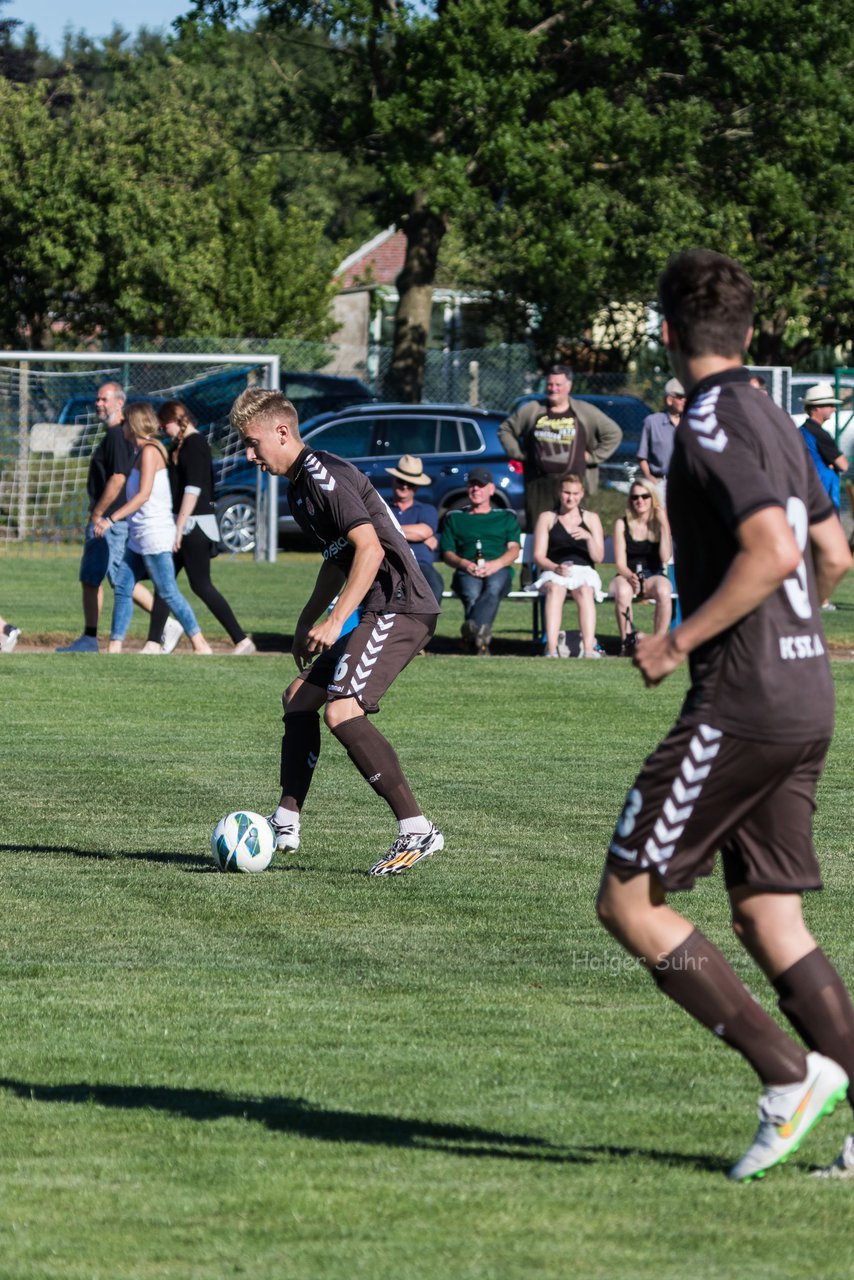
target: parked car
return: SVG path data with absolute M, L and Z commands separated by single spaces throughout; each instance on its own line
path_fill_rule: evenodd
M 371 403 L 314 418 L 302 425 L 303 438 L 315 448 L 326 450 L 354 463 L 374 484 L 387 501 L 391 499 L 392 479 L 385 470 L 407 452 L 420 457 L 432 482 L 417 495 L 435 505 L 441 515 L 468 502 L 466 479 L 468 469 L 477 464 L 490 467 L 496 482 L 495 504 L 513 510 L 524 523 L 524 488 L 521 464 L 507 458 L 497 436 L 505 413 L 450 404 L 405 404 Z M 252 550 L 255 542 L 257 468 L 246 461 L 217 476 L 217 508 L 223 545 L 234 551 Z M 287 480 L 279 478 L 279 531 L 284 534 L 297 532 L 287 508 Z
M 150 395 L 130 394 L 127 403 L 148 403 L 156 410 L 169 399 L 177 399 L 184 403 L 203 431 L 209 432 L 212 449 L 227 453 L 234 452 L 234 441 L 229 441 L 230 430 L 228 416 L 233 401 L 245 388 L 254 365 L 229 367 L 223 371 L 169 390 Z M 281 389 L 296 406 L 301 420 L 351 404 L 371 401 L 373 397 L 369 388 L 357 378 L 309 372 L 285 371 L 280 376 Z M 89 394 L 70 397 L 64 404 L 57 419 L 60 424 L 80 423 L 82 431 L 72 447 L 71 456 L 86 456 L 95 444 L 100 425 L 95 413 L 95 385 Z
M 623 432 L 622 441 L 611 458 L 599 466 L 600 483 L 608 487 L 624 487 L 631 481 L 637 470 L 637 453 L 644 419 L 654 411 L 641 399 L 633 395 L 582 393 L 572 395 L 572 399 L 590 403 L 616 422 Z M 510 412 L 531 401 L 544 399 L 542 395 L 530 394 L 518 398 L 514 403 Z

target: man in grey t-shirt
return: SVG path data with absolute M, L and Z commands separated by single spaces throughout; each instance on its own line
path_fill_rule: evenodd
M 666 383 L 664 389 L 665 408 L 663 412 L 648 415 L 643 424 L 637 456 L 641 472 L 645 478 L 660 486 L 665 479 L 670 465 L 676 429 L 680 422 L 686 399 L 684 388 L 677 378 L 671 378 Z
M 649 687 L 657 685 L 689 658 L 691 686 L 677 723 L 643 766 L 627 797 L 610 845 L 597 908 L 603 925 L 649 968 L 659 989 L 749 1061 L 763 1085 L 759 1128 L 751 1147 L 729 1173 L 737 1181 L 759 1178 L 794 1152 L 814 1124 L 844 1098 L 854 1075 L 854 1009 L 842 980 L 804 923 L 801 895 L 822 886 L 811 830 L 816 788 L 832 731 L 833 692 L 818 602 L 852 563 L 843 532 L 788 416 L 752 385 L 741 360 L 752 336 L 753 286 L 744 269 L 727 257 L 704 250 L 689 250 L 672 258 L 659 283 L 662 337 L 676 373 L 688 392 L 685 415 L 676 432 L 667 493 L 684 621 L 662 636 L 639 636 L 634 659 Z M 719 849 L 735 935 L 775 988 L 780 1010 L 807 1048 L 764 1011 L 715 945 L 669 904 L 668 893 L 692 889 L 697 877 L 710 875 Z M 845 1173 L 850 1140 L 833 1169 Z

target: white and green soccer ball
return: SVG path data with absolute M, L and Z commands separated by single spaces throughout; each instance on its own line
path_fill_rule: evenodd
M 262 872 L 270 866 L 275 850 L 275 837 L 269 820 L 254 812 L 241 810 L 228 814 L 218 822 L 211 836 L 211 850 L 214 863 L 222 872 Z

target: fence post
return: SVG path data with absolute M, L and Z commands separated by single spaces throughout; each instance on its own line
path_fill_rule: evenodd
M 472 407 L 476 407 L 480 404 L 479 381 L 480 364 L 476 359 L 469 362 L 469 389 L 468 402 Z
M 18 484 L 18 540 L 26 539 L 28 531 L 28 499 L 30 454 L 29 445 L 29 427 L 30 405 L 29 382 L 29 364 L 23 360 L 20 364 L 19 387 L 19 436 L 17 478 Z

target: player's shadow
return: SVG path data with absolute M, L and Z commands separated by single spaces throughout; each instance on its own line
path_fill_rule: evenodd
M 215 1091 L 150 1085 L 146 1086 L 76 1083 L 47 1085 L 0 1077 L 0 1087 L 24 1099 L 48 1103 L 89 1104 L 124 1110 L 161 1111 L 199 1122 L 232 1118 L 259 1124 L 273 1132 L 290 1133 L 316 1140 L 432 1150 L 454 1155 L 567 1164 L 591 1164 L 591 1155 L 559 1149 L 543 1139 L 524 1134 L 504 1133 L 474 1126 L 438 1123 L 372 1113 L 350 1112 L 321 1108 L 303 1099 L 278 1096 L 256 1098 L 235 1096 Z
M 153 863 L 161 866 L 170 864 L 181 865 L 191 869 L 204 868 L 211 868 L 210 859 L 202 856 L 175 851 L 121 851 L 113 852 L 91 849 L 84 849 L 72 846 L 17 844 L 0 844 L 0 856 L 4 853 L 13 853 L 17 855 L 38 854 L 57 854 L 70 855 L 78 858 L 120 862 L 127 859 Z
M 702 1172 L 719 1173 L 726 1173 L 734 1161 L 711 1155 L 666 1151 L 641 1147 L 603 1144 L 601 1145 L 582 1145 L 572 1149 L 580 1156 L 596 1157 L 601 1164 L 603 1158 L 613 1161 L 622 1161 L 629 1158 L 637 1158 L 676 1167 L 692 1168 Z

